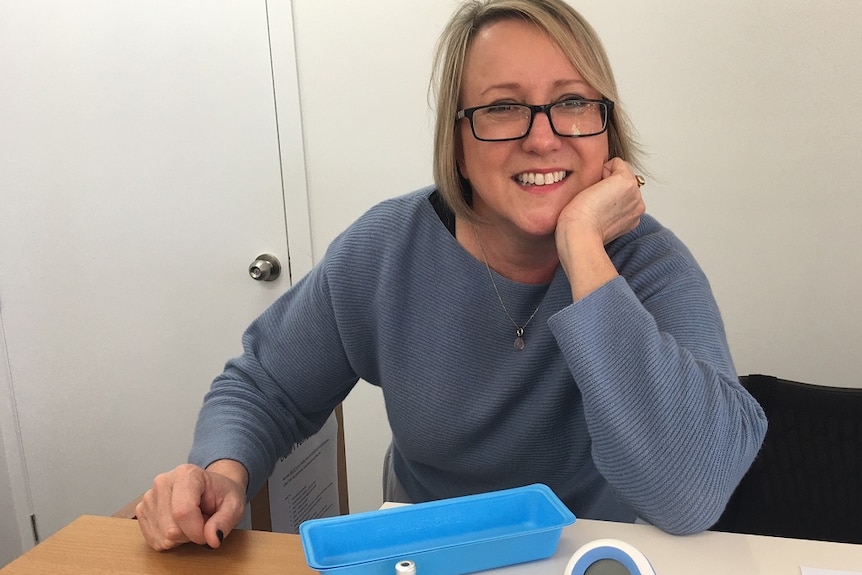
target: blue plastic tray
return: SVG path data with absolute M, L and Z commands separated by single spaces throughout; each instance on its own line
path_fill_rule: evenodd
M 301 523 L 299 530 L 307 564 L 324 575 L 394 575 L 396 562 L 410 560 L 415 563 L 418 575 L 460 575 L 549 557 L 555 553 L 563 527 L 574 523 L 575 517 L 549 488 L 541 483 L 529 486 L 349 515 L 311 520 Z

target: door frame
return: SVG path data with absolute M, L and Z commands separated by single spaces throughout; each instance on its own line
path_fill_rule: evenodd
M 18 542 L 12 541 L 13 552 L 22 553 L 35 545 L 30 518 L 33 513 L 33 505 L 29 490 L 17 412 L 6 343 L 2 306 L 2 301 L 0 301 L 0 429 L 5 457 L 0 463 L 0 473 L 6 473 L 9 479 L 11 500 L 8 504 L 14 511 L 14 517 L 19 536 Z M 2 498 L 5 494 L 0 493 L 0 503 L 3 503 Z
M 314 263 L 311 235 L 306 165 L 302 123 L 302 108 L 299 89 L 297 53 L 295 39 L 292 0 L 266 0 L 271 59 L 273 70 L 274 95 L 280 152 L 284 208 L 288 241 L 291 285 L 311 270 Z M 300 111 L 298 125 L 291 124 L 291 119 L 281 116 L 277 110 L 296 109 Z

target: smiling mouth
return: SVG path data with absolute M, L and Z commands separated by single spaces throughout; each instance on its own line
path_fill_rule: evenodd
M 529 172 L 516 175 L 514 178 L 519 184 L 527 186 L 542 186 L 557 183 L 565 179 L 569 173 L 565 171 L 554 171 L 556 172 L 544 173 L 535 173 Z

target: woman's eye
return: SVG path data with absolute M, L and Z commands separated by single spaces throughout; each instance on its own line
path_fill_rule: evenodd
M 486 108 L 487 112 L 493 114 L 502 114 L 514 112 L 519 110 L 520 106 L 513 104 L 496 104 L 498 105 L 493 105 Z
M 558 113 L 570 115 L 580 115 L 594 108 L 594 103 L 580 98 L 578 99 L 573 99 L 561 101 L 554 105 L 554 110 Z
M 586 106 L 590 103 L 583 98 L 570 98 L 559 101 L 557 105 L 564 108 L 581 108 Z
M 485 107 L 481 116 L 487 119 L 498 122 L 513 121 L 520 121 L 525 115 L 526 107 L 516 104 L 502 103 Z

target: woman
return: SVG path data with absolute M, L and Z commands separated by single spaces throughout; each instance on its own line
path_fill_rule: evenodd
M 382 388 L 392 432 L 387 491 L 416 502 L 540 482 L 548 484 L 577 516 L 622 521 L 642 519 L 672 533 L 694 533 L 712 526 L 761 444 L 767 426 L 761 409 L 737 382 L 720 315 L 705 276 L 681 241 L 644 212 L 634 146 L 603 48 L 591 27 L 562 0 L 487 0 L 464 3 L 443 33 L 437 55 L 436 186 L 376 205 L 333 242 L 322 261 L 248 328 L 242 356 L 229 362 L 203 402 L 189 464 L 158 477 L 137 510 L 141 529 L 150 546 L 164 550 L 189 541 L 216 547 L 241 518 L 244 504 L 267 478 L 275 461 L 294 443 L 316 432 L 360 377 Z

